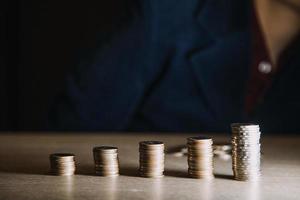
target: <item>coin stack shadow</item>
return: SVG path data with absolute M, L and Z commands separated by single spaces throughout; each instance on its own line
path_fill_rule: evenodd
M 139 143 L 140 161 L 139 159 L 140 165 L 139 172 L 142 177 L 155 178 L 163 177 L 164 175 L 164 162 L 165 158 L 164 149 L 164 143 L 159 141 L 144 141 Z
M 203 137 L 189 137 L 191 138 L 187 138 L 188 156 L 188 173 L 190 177 L 195 178 L 212 179 L 214 178 L 213 169 L 213 148 L 212 146 L 213 142 L 211 138 Z
M 259 125 L 251 124 L 235 123 L 231 124 L 232 136 L 232 167 L 235 180 L 246 181 L 256 180 L 261 177 L 260 162 L 261 157 L 260 148 L 260 130 Z
M 104 176 L 110 176 L 108 177 L 118 176 L 119 174 L 119 166 L 118 153 L 118 149 L 117 147 L 107 146 L 98 146 L 100 147 L 95 147 L 93 148 L 93 152 L 95 167 L 95 172 L 97 175 Z
M 54 153 L 56 154 L 51 154 L 49 157 L 50 160 L 51 174 L 61 176 L 69 176 L 74 175 L 76 169 L 75 162 L 75 156 L 74 154 L 66 153 Z

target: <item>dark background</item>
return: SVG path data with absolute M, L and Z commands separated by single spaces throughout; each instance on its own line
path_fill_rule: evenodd
M 123 0 L 74 1 L 26 0 L 2 0 L 0 4 L 1 20 L 1 31 L 0 89 L 0 130 L 43 130 L 49 108 L 54 98 L 63 88 L 65 76 L 69 73 L 75 62 L 78 50 L 93 48 L 98 34 L 109 33 L 121 24 L 122 18 L 126 17 L 126 6 L 127 2 Z

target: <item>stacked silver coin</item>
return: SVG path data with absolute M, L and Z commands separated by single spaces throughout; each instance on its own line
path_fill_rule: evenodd
M 257 180 L 261 176 L 260 163 L 261 159 L 260 142 L 260 137 L 261 133 L 260 130 L 259 125 L 251 124 L 235 123 L 231 124 L 232 134 L 232 165 L 233 169 L 234 177 L 237 180 L 245 181 L 250 180 Z
M 54 153 L 56 154 L 51 154 L 49 157 L 50 161 L 51 173 L 54 175 L 63 176 L 67 176 L 74 175 L 76 167 L 75 164 L 75 156 L 74 154 L 66 153 Z
M 191 137 L 187 139 L 188 155 L 188 173 L 190 177 L 195 178 L 199 178 L 210 179 L 214 178 L 213 171 L 213 148 L 212 146 L 213 142 L 211 138 L 203 137 Z
M 164 143 L 159 141 L 142 141 L 144 142 L 140 142 L 139 146 L 140 158 L 139 163 L 140 161 L 140 166 L 139 171 L 141 176 L 143 177 L 147 177 L 151 178 L 151 177 L 155 178 L 159 177 L 163 177 L 164 173 L 164 162 L 165 158 L 164 149 Z
M 107 146 L 98 146 L 100 147 L 95 147 L 93 148 L 93 152 L 95 167 L 95 171 L 97 175 L 106 176 L 118 176 L 119 174 L 119 166 L 118 153 L 118 149 L 117 147 Z

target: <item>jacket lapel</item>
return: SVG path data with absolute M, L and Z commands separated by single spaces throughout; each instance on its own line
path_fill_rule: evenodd
M 242 116 L 242 108 L 244 104 L 244 96 L 245 86 L 248 74 L 250 57 L 250 34 L 248 24 L 249 14 L 249 5 L 245 5 L 245 1 L 240 1 L 230 0 L 226 1 L 208 0 L 197 16 L 199 24 L 211 37 L 213 41 L 207 48 L 193 51 L 190 55 L 190 62 L 199 86 L 211 109 L 215 116 L 216 120 L 224 121 L 225 118 L 229 121 L 237 120 L 234 116 L 238 116 L 239 121 Z

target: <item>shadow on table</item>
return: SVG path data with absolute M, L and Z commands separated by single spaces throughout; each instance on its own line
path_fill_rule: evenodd
M 129 166 L 125 167 L 121 167 L 120 172 L 121 175 L 124 176 L 136 177 L 140 177 L 140 175 L 137 167 L 132 167 Z M 184 178 L 188 178 L 188 176 L 187 172 L 180 170 L 174 170 L 166 169 L 164 173 L 166 175 L 164 176 L 177 177 Z
M 141 176 L 139 174 L 138 168 L 136 167 L 127 166 L 123 166 L 123 168 L 121 165 L 120 170 L 120 174 L 124 176 L 137 177 Z
M 166 176 L 174 177 L 183 178 L 189 178 L 188 175 L 187 171 L 181 170 L 166 169 L 164 173 Z
M 93 165 L 78 165 L 76 168 L 76 175 L 92 176 L 95 176 L 95 172 L 94 167 Z
M 166 169 L 164 173 L 165 175 L 165 176 L 181 178 L 189 178 L 187 171 L 181 170 Z M 134 167 L 126 166 L 128 167 L 121 167 L 120 171 L 120 175 L 125 176 L 136 177 L 140 177 L 138 170 L 138 168 Z M 232 175 L 222 174 L 214 174 L 215 176 L 215 178 L 220 179 L 234 180 L 234 178 Z
M 234 179 L 233 175 L 223 174 L 214 174 L 215 176 L 215 178 L 220 179 L 234 180 Z
M 180 170 L 172 170 L 168 169 L 165 171 L 165 175 L 168 176 L 172 177 L 185 178 L 189 178 L 189 176 L 187 172 L 188 171 Z M 223 174 L 214 174 L 215 178 L 218 179 L 223 179 L 232 180 L 235 178 L 231 175 Z

